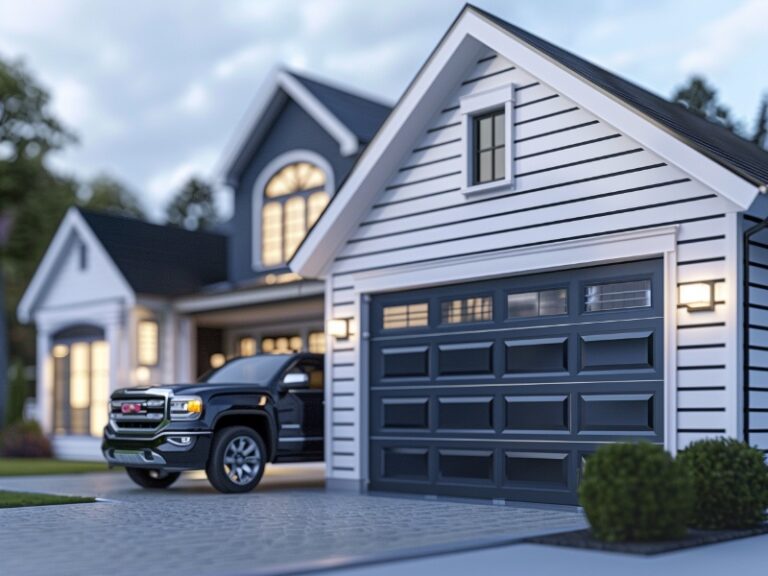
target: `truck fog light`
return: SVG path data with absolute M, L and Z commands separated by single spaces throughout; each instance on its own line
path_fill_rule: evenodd
M 192 441 L 192 436 L 172 436 L 167 439 L 172 444 L 182 447 L 185 447 L 190 445 Z

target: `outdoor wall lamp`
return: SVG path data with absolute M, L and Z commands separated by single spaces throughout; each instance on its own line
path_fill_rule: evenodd
M 139 366 L 135 371 L 135 376 L 136 382 L 140 385 L 145 385 L 149 383 L 151 377 L 151 373 L 150 369 L 146 366 Z
M 349 337 L 350 330 L 349 329 L 349 319 L 330 319 L 327 324 L 327 332 L 332 336 L 337 339 L 345 339 Z
M 714 310 L 714 282 L 698 282 L 696 283 L 683 284 L 679 286 L 679 303 L 685 306 L 689 312 L 696 311 Z

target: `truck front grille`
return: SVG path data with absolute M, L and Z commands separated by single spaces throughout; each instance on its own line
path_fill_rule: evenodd
M 167 400 L 165 396 L 148 395 L 134 396 L 124 397 L 112 399 L 110 403 L 110 418 L 113 428 L 118 431 L 153 432 L 162 426 L 167 420 Z

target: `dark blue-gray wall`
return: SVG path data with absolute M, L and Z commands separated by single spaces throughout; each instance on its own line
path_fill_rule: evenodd
M 229 250 L 229 279 L 234 282 L 241 282 L 260 275 L 259 271 L 254 271 L 252 265 L 252 206 L 253 188 L 262 170 L 274 159 L 284 153 L 299 149 L 305 149 L 322 155 L 333 168 L 336 187 L 345 179 L 357 156 L 344 157 L 340 155 L 339 144 L 308 114 L 292 100 L 288 100 L 277 116 L 259 146 L 254 152 L 235 189 L 234 212 L 230 225 L 231 234 Z M 260 228 L 260 222 L 256 222 L 255 226 Z

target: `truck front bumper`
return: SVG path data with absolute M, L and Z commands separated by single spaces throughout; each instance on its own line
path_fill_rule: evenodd
M 151 469 L 159 469 L 170 472 L 205 469 L 210 448 L 212 432 L 204 431 L 168 430 L 149 438 L 115 433 L 108 426 L 105 430 L 102 446 L 102 453 L 109 466 L 122 466 Z

